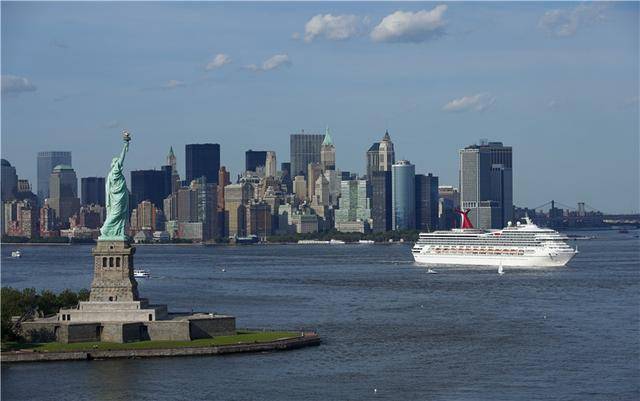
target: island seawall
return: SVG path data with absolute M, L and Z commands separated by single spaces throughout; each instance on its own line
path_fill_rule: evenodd
M 1 352 L 1 363 L 63 361 L 82 361 L 97 359 L 112 359 L 135 358 L 193 356 L 211 356 L 238 353 L 278 351 L 289 350 L 310 346 L 320 345 L 321 340 L 319 335 L 314 332 L 303 332 L 300 336 L 281 339 L 267 342 L 223 345 L 215 346 L 136 349 L 102 350 L 66 351 L 56 352 L 37 352 L 26 350 L 6 352 Z

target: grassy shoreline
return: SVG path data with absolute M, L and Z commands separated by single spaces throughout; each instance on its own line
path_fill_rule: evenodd
M 7 352 L 25 350 L 32 352 L 67 352 L 105 350 L 131 350 L 154 349 L 186 348 L 246 344 L 266 343 L 284 339 L 300 337 L 302 333 L 287 331 L 267 331 L 263 332 L 247 331 L 238 331 L 236 335 L 230 336 L 220 336 L 213 338 L 201 339 L 189 341 L 144 341 L 124 343 L 90 342 L 65 344 L 61 343 L 36 343 L 32 344 L 26 343 L 7 342 L 2 344 L 2 352 Z

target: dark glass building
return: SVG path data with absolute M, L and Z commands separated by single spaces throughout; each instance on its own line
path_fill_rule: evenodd
M 162 170 L 141 170 L 131 171 L 131 209 L 135 208 L 141 202 L 145 200 L 151 201 L 157 208 L 164 209 L 164 200 L 171 192 L 171 166 L 163 166 Z
M 97 204 L 105 207 L 105 177 L 85 177 L 81 179 L 81 204 L 84 205 Z
M 504 145 L 500 142 L 484 142 L 479 145 L 472 145 L 460 150 L 460 190 L 461 208 L 470 210 L 469 217 L 474 227 L 485 229 L 502 228 L 513 218 L 513 184 L 512 161 L 512 148 Z
M 392 165 L 392 230 L 411 230 L 415 228 L 415 166 L 408 161 L 401 160 Z
M 376 171 L 371 173 L 370 182 L 372 192 L 371 205 L 373 223 L 371 228 L 375 232 L 382 232 L 391 230 L 392 224 L 392 175 L 391 171 Z
M 218 183 L 218 174 L 220 167 L 220 144 L 188 144 L 185 147 L 186 178 L 187 185 L 193 180 L 204 176 L 208 183 Z
M 72 166 L 72 159 L 71 152 L 67 151 L 44 151 L 42 152 L 38 152 L 37 157 L 37 192 L 38 198 L 41 203 L 50 196 L 49 191 L 49 179 L 54 167 L 61 165 L 65 165 Z
M 416 218 L 416 229 L 423 231 L 435 231 L 438 227 L 438 206 L 439 200 L 438 181 L 438 177 L 431 174 L 426 175 L 422 174 L 415 175 L 415 200 L 416 204 L 415 208 Z
M 257 171 L 258 167 L 264 168 L 266 164 L 267 151 L 253 151 L 251 149 L 245 152 L 245 171 L 253 171 L 253 172 Z
M 321 163 L 321 146 L 325 136 L 324 134 L 309 134 L 301 133 L 299 134 L 292 134 L 290 137 L 290 149 L 291 171 L 291 176 L 294 177 L 298 175 L 307 176 L 308 163 Z
M 18 192 L 18 177 L 16 172 L 16 168 L 10 164 L 7 160 L 1 158 L 1 200 L 2 202 L 15 199 Z M 2 209 L 1 213 L 5 213 Z

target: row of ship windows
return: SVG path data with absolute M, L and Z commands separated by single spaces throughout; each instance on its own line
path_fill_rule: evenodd
M 465 246 L 538 246 L 541 244 L 538 242 L 530 242 L 518 241 L 508 242 L 500 241 L 502 242 L 492 241 L 472 241 L 474 242 Z M 432 241 L 426 242 L 418 241 L 418 245 L 465 245 L 460 243 L 462 241 Z
M 522 250 L 483 250 L 461 249 L 435 249 L 429 253 L 442 254 L 458 254 L 481 255 L 524 255 L 526 251 Z M 420 253 L 420 250 L 414 250 L 414 253 Z M 533 253 L 533 251 L 529 251 L 528 253 Z

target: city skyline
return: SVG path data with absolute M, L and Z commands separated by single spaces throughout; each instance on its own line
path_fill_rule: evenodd
M 571 205 L 581 200 L 605 212 L 638 211 L 638 4 L 501 4 L 420 3 L 368 4 L 311 4 L 300 9 L 284 4 L 246 9 L 233 5 L 209 4 L 101 4 L 2 4 L 3 106 L 2 155 L 36 188 L 36 152 L 52 150 L 70 150 L 78 177 L 105 176 L 108 160 L 91 148 L 111 148 L 122 127 L 131 130 L 140 147 L 132 149 L 128 171 L 160 167 L 170 146 L 177 150 L 178 170 L 185 175 L 185 143 L 220 143 L 222 163 L 235 175 L 242 171 L 245 150 L 275 150 L 278 162 L 287 162 L 289 135 L 301 131 L 321 134 L 328 124 L 336 147 L 336 168 L 365 174 L 365 151 L 388 130 L 396 147 L 396 159 L 406 159 L 416 166 L 416 173 L 432 173 L 440 177 L 440 185 L 458 185 L 458 150 L 485 138 L 514 147 L 514 205 L 534 207 L 554 199 Z M 396 33 L 384 31 L 384 19 L 403 17 L 413 30 Z M 172 20 L 172 28 L 139 36 L 146 20 Z M 275 23 L 255 28 L 249 23 L 234 27 L 239 18 L 255 22 L 262 11 Z M 428 12 L 439 25 L 430 30 L 418 17 Z M 103 21 L 110 15 L 122 23 L 117 29 Z M 614 198 L 609 194 L 614 187 L 631 189 Z M 107 36 L 98 55 L 92 44 Z M 27 55 L 20 51 L 23 46 L 34 50 Z M 144 45 L 143 55 L 132 51 Z

